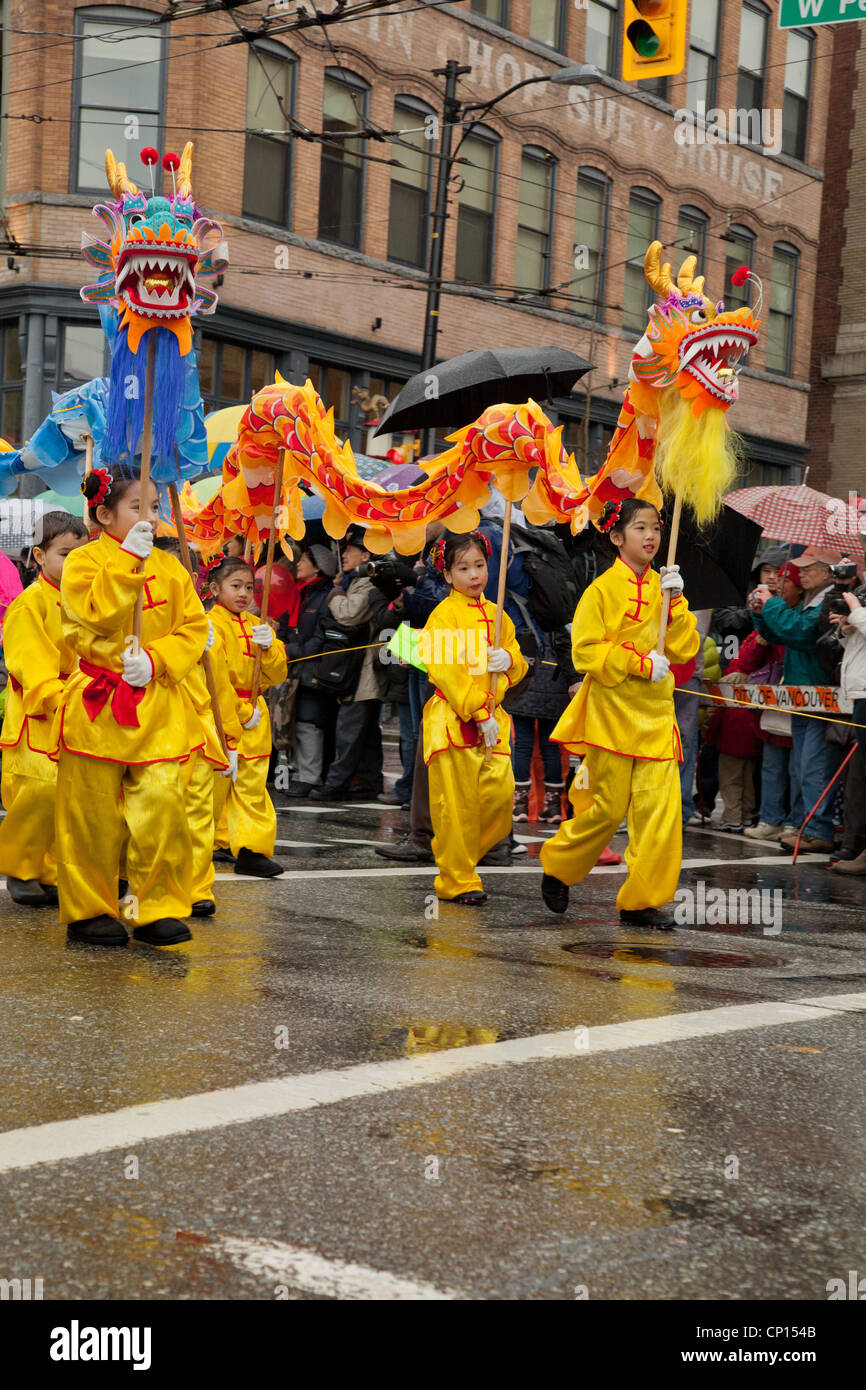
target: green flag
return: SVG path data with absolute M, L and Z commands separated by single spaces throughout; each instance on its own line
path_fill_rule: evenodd
M 426 672 L 426 667 L 419 655 L 419 641 L 421 629 L 414 629 L 404 622 L 400 624 L 387 646 L 387 650 L 404 662 L 408 663 L 420 670 Z

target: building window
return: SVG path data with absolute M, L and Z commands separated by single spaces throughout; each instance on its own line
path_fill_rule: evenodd
M 515 266 L 515 284 L 518 288 L 539 291 L 546 289 L 550 281 L 550 254 L 552 231 L 552 213 L 555 161 L 545 151 L 528 146 L 522 153 Z
M 768 371 L 791 376 L 793 368 L 793 347 L 798 255 L 794 247 L 784 243 L 774 245 L 768 326 L 766 366 Z
M 707 216 L 697 208 L 688 205 L 680 208 L 677 227 L 677 248 L 681 257 L 694 254 L 697 258 L 699 272 L 705 263 L 707 226 L 708 222 Z
M 460 156 L 468 162 L 457 166 L 464 181 L 459 193 L 456 247 L 456 278 L 480 284 L 488 284 L 492 277 L 493 237 L 498 149 L 498 139 L 474 134 L 464 138 L 460 147 Z
M 291 157 L 291 140 L 288 129 L 293 111 L 296 59 L 278 46 L 251 45 L 248 56 L 244 177 L 242 206 L 243 214 L 282 226 L 289 226 L 289 209 Z
M 650 189 L 637 188 L 630 191 L 627 227 L 627 261 L 625 269 L 623 328 L 644 330 L 647 308 L 653 302 L 654 294 L 646 279 L 644 272 L 644 258 L 648 245 L 657 238 L 659 215 L 659 199 Z
M 752 280 L 747 280 L 743 286 L 733 286 L 731 279 L 734 272 L 740 265 L 746 265 L 751 269 L 753 265 L 755 237 L 747 228 L 735 225 L 728 229 L 727 235 L 722 239 L 726 242 L 724 298 L 725 307 L 729 310 L 750 305 Z
M 563 0 L 530 0 L 529 35 L 534 39 L 551 47 L 562 49 L 564 40 L 564 24 L 566 9 Z
M 424 132 L 424 118 L 431 114 L 429 108 L 405 98 L 398 98 L 394 107 L 393 130 L 402 132 L 400 144 L 392 144 L 390 157 L 400 161 L 402 168 L 392 169 L 389 210 L 388 258 L 421 267 L 426 267 L 428 257 L 431 172 L 430 148 Z
M 585 62 L 594 65 L 604 72 L 613 73 L 617 27 L 617 3 L 612 3 L 608 0 L 587 0 Z
M 769 12 L 758 0 L 745 0 L 741 14 L 738 72 L 737 99 L 737 109 L 757 113 L 758 141 L 754 137 L 755 120 L 749 120 L 748 124 L 752 135 L 751 143 L 757 143 L 760 138 L 761 116 L 764 104 L 764 80 Z
M 335 433 L 344 440 L 349 434 L 351 429 L 350 418 L 352 375 L 350 369 L 311 360 L 309 364 L 308 376 L 327 409 L 333 408 Z
M 274 353 L 203 335 L 198 353 L 198 363 L 200 387 L 206 410 L 216 409 L 227 405 L 247 403 L 255 393 L 267 384 L 273 383 L 275 376 L 275 360 Z
M 607 219 L 610 183 L 603 173 L 591 168 L 581 168 L 578 172 L 574 242 L 574 258 L 575 274 L 571 286 L 573 310 L 583 316 L 596 319 L 602 317 L 603 283 L 603 262 L 607 228 Z
M 362 236 L 363 173 L 362 139 L 345 133 L 360 131 L 365 122 L 368 87 L 361 79 L 340 69 L 327 68 L 324 87 L 323 131 L 338 138 L 324 141 L 322 147 L 319 210 L 319 238 L 360 249 Z
M 691 5 L 691 19 L 688 56 L 687 87 L 684 106 L 697 111 L 699 102 L 704 115 L 715 103 L 716 68 L 719 28 L 719 0 L 701 0 Z
M 164 63 L 166 35 L 160 28 L 141 28 L 143 21 L 152 18 L 149 11 L 111 8 L 76 11 L 75 30 L 77 37 L 73 116 L 73 185 L 77 191 L 103 191 L 105 184 L 105 150 L 112 148 L 118 160 L 125 163 L 133 182 L 139 183 L 143 172 L 138 156 L 144 146 L 160 146 L 160 129 L 164 100 Z M 117 33 L 127 22 L 130 27 L 121 35 Z
M 93 379 L 107 374 L 110 353 L 105 335 L 100 324 L 68 322 L 63 325 L 63 350 L 58 363 L 60 370 L 57 385 L 58 389 L 63 392 L 72 390 Z
M 479 14 L 504 27 L 508 22 L 508 0 L 470 0 L 470 8 L 472 12 Z
M 787 41 L 783 119 L 782 153 L 804 161 L 806 157 L 812 49 L 812 34 L 799 31 L 789 31 Z
M 0 437 L 11 445 L 20 446 L 23 442 L 22 433 L 23 381 L 19 341 L 19 319 L 13 318 L 0 323 Z

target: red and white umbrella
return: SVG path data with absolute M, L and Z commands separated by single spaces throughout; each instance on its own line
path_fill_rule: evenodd
M 794 486 L 765 485 L 742 489 L 727 495 L 724 499 L 725 505 L 756 522 L 767 538 L 846 553 L 855 544 L 859 556 L 866 538 L 866 498 L 853 498 L 847 503 L 804 485 Z

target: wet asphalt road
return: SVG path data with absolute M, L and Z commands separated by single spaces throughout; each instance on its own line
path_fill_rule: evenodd
M 754 923 L 682 926 L 671 937 L 619 927 L 614 905 L 620 870 L 596 871 L 573 896 L 566 919 L 552 918 L 539 899 L 541 827 L 518 827 L 529 853 L 484 876 L 491 900 L 481 911 L 434 903 L 431 868 L 407 869 L 376 857 L 372 846 L 404 829 L 402 812 L 373 806 L 298 807 L 277 795 L 282 881 L 239 880 L 220 865 L 217 918 L 195 926 L 194 942 L 163 952 L 137 945 L 113 953 L 69 946 L 50 912 L 18 909 L 0 889 L 2 1131 L 14 1131 L 18 1167 L 0 1164 L 0 1277 L 43 1278 L 46 1298 L 456 1297 L 542 1299 L 826 1299 L 827 1280 L 866 1269 L 863 1074 L 866 993 L 866 880 L 839 881 L 817 860 L 793 864 L 769 846 L 709 832 L 686 831 L 682 886 L 782 889 L 781 931 Z M 73 1158 L 64 1127 L 48 1164 L 35 1127 L 124 1109 L 147 1115 L 156 1135 L 105 1149 L 99 1121 Z M 315 1073 L 314 1097 L 245 1119 L 240 1108 L 261 1082 Z M 157 1103 L 220 1091 L 209 1117 L 187 1132 L 186 1111 Z M 567 1043 L 527 1061 L 500 1044 L 563 1033 Z M 331 1089 L 333 1073 L 363 1064 L 366 1091 L 343 1099 Z M 677 1039 L 664 1019 L 705 1011 L 705 1036 Z M 389 1062 L 422 1058 L 425 1084 L 405 1086 Z M 481 1062 L 462 1074 L 435 1071 L 464 1048 Z M 806 999 L 819 1002 L 786 1020 L 776 1005 Z M 755 1011 L 729 1032 L 730 1010 L 746 1004 Z M 647 1041 L 629 1046 L 630 1033 L 615 1024 L 645 1027 Z

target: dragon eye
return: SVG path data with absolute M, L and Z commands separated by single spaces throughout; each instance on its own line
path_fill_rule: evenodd
M 137 225 L 137 224 L 146 220 L 146 214 L 142 213 L 134 213 L 129 215 L 127 220 L 130 227 Z
M 693 309 L 689 315 L 689 321 L 693 324 L 697 325 L 707 323 L 707 317 L 704 309 Z

